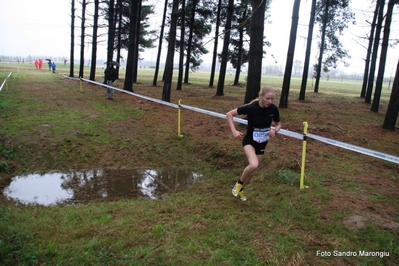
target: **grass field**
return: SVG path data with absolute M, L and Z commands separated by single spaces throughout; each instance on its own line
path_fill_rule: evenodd
M 114 101 L 107 101 L 104 88 L 86 83 L 67 79 L 46 69 L 39 71 L 31 65 L 0 64 L 0 83 L 13 70 L 12 76 L 0 95 L 0 190 L 6 188 L 15 176 L 34 172 L 45 173 L 55 170 L 66 171 L 74 170 L 141 167 L 146 169 L 174 167 L 202 173 L 202 178 L 191 186 L 158 200 L 138 199 L 99 200 L 81 204 L 45 206 L 19 204 L 0 196 L 0 264 L 5 265 L 396 265 L 399 260 L 399 165 L 311 140 L 307 144 L 305 183 L 309 188 L 300 191 L 299 183 L 302 141 L 279 135 L 269 143 L 264 161 L 246 190 L 247 202 L 243 203 L 231 196 L 231 189 L 246 164 L 240 142 L 233 139 L 226 120 L 182 109 L 182 138 L 177 136 L 177 109 L 117 92 Z M 399 157 L 399 132 L 381 129 L 390 93 L 386 88 L 383 92 L 379 113 L 373 113 L 360 96 L 361 82 L 323 79 L 318 93 L 313 93 L 310 80 L 305 102 L 298 99 L 300 79 L 292 78 L 288 109 L 280 109 L 283 129 L 303 133 L 303 122 L 307 121 L 311 133 L 394 155 Z M 223 114 L 243 103 L 246 86 L 232 87 L 232 76 L 226 76 L 225 97 L 215 97 L 216 88 L 208 88 L 209 72 L 196 72 L 181 91 L 171 90 L 172 103 L 181 99 L 184 104 L 202 108 Z M 160 99 L 162 94 L 162 82 L 152 87 L 153 69 L 140 69 L 138 83 L 133 85 L 136 93 Z M 261 83 L 272 85 L 277 91 L 277 103 L 283 77 L 264 76 Z M 68 66 L 59 65 L 57 72 L 69 74 Z M 123 71 L 115 85 L 123 87 Z M 97 72 L 97 81 L 102 81 L 102 68 Z M 90 183 L 92 188 L 99 184 Z

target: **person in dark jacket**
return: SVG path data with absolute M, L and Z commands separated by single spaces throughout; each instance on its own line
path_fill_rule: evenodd
M 108 63 L 108 66 L 104 72 L 104 76 L 105 82 L 106 85 L 113 86 L 113 82 L 117 79 L 117 72 L 112 63 Z M 111 88 L 107 87 L 107 96 L 108 100 L 113 100 L 114 98 L 114 90 Z

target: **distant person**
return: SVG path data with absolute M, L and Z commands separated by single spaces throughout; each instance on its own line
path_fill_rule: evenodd
M 36 59 L 34 63 L 35 64 L 35 68 L 38 69 L 39 67 L 39 61 Z
M 39 69 L 42 69 L 43 65 L 43 63 L 42 59 L 39 59 Z
M 50 60 L 49 59 L 48 64 L 49 71 L 51 71 L 52 67 L 52 61 Z
M 64 65 L 66 65 L 67 61 L 67 59 L 64 59 Z
M 52 72 L 55 73 L 57 72 L 55 72 L 56 70 L 56 66 L 55 62 L 52 62 Z
M 106 85 L 113 86 L 113 82 L 117 79 L 117 72 L 112 63 L 108 63 L 108 67 L 105 69 L 104 73 L 104 77 Z M 114 96 L 114 91 L 112 88 L 108 88 L 107 86 L 107 96 L 108 100 L 113 100 Z

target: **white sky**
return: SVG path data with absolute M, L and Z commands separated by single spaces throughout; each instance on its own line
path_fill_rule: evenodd
M 69 58 L 70 52 L 70 8 L 71 0 L 0 0 L 0 55 L 44 57 L 62 57 Z M 285 66 L 291 23 L 292 11 L 294 0 L 272 0 L 270 11 L 271 16 L 265 26 L 265 35 L 272 45 L 267 51 L 269 55 L 273 54 L 278 63 Z M 357 26 L 351 26 L 346 32 L 345 37 L 340 39 L 352 58 L 349 62 L 352 66 L 348 69 L 340 67 L 346 71 L 363 73 L 365 50 L 360 44 L 357 36 L 365 36 L 369 29 L 365 22 L 366 16 L 370 21 L 375 6 L 368 5 L 372 0 L 352 0 L 352 9 L 357 15 Z M 304 58 L 311 0 L 301 1 L 299 28 L 294 59 L 304 62 Z M 386 68 L 387 75 L 395 71 L 398 58 L 398 48 L 389 48 L 388 61 Z M 399 38 L 399 24 L 394 15 L 390 38 Z M 316 62 L 317 42 L 318 31 L 315 27 L 313 37 L 315 44 L 312 48 L 312 64 Z M 156 60 L 156 54 L 155 50 L 139 55 L 147 60 Z M 106 58 L 106 47 L 103 43 L 98 50 L 98 59 Z M 158 14 L 149 21 L 160 21 L 153 24 L 158 30 L 162 14 Z M 204 57 L 204 61 L 210 61 L 213 44 L 211 41 L 207 47 L 210 53 Z M 157 7 L 162 13 L 164 0 L 152 0 L 157 3 Z M 80 11 L 76 11 L 75 26 L 80 27 Z M 270 65 L 274 61 L 270 56 L 266 56 L 265 63 Z M 75 46 L 80 43 L 78 30 L 75 34 Z M 75 48 L 75 60 L 79 57 L 79 48 Z M 75 0 L 75 7 L 80 6 Z M 219 47 L 222 47 L 222 42 L 219 42 Z M 163 55 L 167 50 L 163 48 Z M 396 14 L 399 9 L 395 8 Z

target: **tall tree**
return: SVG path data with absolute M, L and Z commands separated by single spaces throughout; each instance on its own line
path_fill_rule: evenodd
M 165 0 L 163 15 L 162 23 L 160 33 L 159 40 L 157 57 L 156 62 L 154 77 L 153 81 L 153 85 L 156 86 L 157 84 L 158 75 L 160 62 L 162 47 L 162 43 L 164 36 L 163 38 L 164 33 L 165 23 L 167 11 L 168 0 Z
M 247 42 L 249 45 L 249 41 L 245 40 L 245 34 L 249 26 L 250 18 L 248 15 L 251 11 L 249 3 L 246 1 L 240 1 L 239 5 L 235 5 L 235 16 L 233 16 L 232 31 L 230 37 L 231 40 L 230 45 L 231 49 L 229 49 L 229 60 L 232 66 L 236 69 L 235 74 L 233 85 L 238 87 L 239 83 L 239 78 L 241 73 L 241 69 L 244 64 L 248 62 L 248 49 Z M 265 43 L 266 47 L 270 45 L 270 43 Z
M 172 82 L 173 75 L 174 55 L 176 39 L 177 17 L 178 10 L 179 0 L 173 0 L 173 3 L 171 15 L 171 20 L 169 36 L 168 51 L 165 65 L 164 86 L 163 85 L 162 100 L 165 101 L 170 102 L 170 98 Z
M 385 0 L 378 0 L 377 5 L 379 6 L 378 9 L 378 16 L 375 34 L 374 38 L 372 55 L 370 65 L 370 69 L 368 79 L 366 92 L 365 99 L 365 103 L 371 103 L 372 90 L 374 85 L 374 79 L 377 60 L 378 49 L 380 44 L 380 37 L 384 16 L 383 9 L 384 11 Z
M 376 83 L 374 96 L 372 104 L 371 111 L 376 112 L 378 112 L 381 94 L 383 81 L 384 77 L 386 61 L 386 58 L 388 49 L 390 30 L 394 5 L 398 0 L 389 0 L 388 4 L 383 33 L 383 40 L 381 46 L 381 51 L 378 71 Z
M 130 28 L 129 35 L 132 36 L 129 40 L 128 56 L 127 61 L 126 69 L 124 86 L 124 90 L 131 91 L 133 91 L 133 69 L 135 65 L 135 59 L 136 51 L 135 53 L 137 39 L 137 35 L 136 32 L 138 27 L 137 26 L 139 18 L 138 15 L 140 3 L 138 3 L 142 0 L 130 0 L 130 22 L 129 26 Z
M 114 41 L 115 32 L 114 23 L 114 16 L 115 4 L 114 0 L 109 0 L 108 19 L 108 34 L 107 53 L 107 62 L 111 62 L 113 61 Z
M 371 24 L 371 28 L 369 37 L 368 46 L 366 53 L 365 66 L 363 77 L 363 81 L 362 86 L 360 97 L 365 99 L 367 84 L 369 74 L 370 62 L 372 53 L 374 37 L 375 33 L 376 26 L 376 22 L 378 17 L 379 8 L 379 4 L 377 3 L 376 2 L 375 9 L 373 19 Z
M 89 80 L 95 81 L 96 64 L 97 58 L 97 47 L 98 27 L 99 7 L 99 0 L 94 0 L 94 8 L 93 27 L 92 45 L 91 60 L 91 67 Z
M 395 76 L 391 93 L 390 99 L 384 121 L 383 126 L 384 129 L 393 130 L 395 130 L 395 128 L 399 112 L 399 59 L 398 62 Z
M 307 42 L 305 56 L 305 60 L 303 70 L 301 86 L 299 97 L 299 100 L 305 100 L 305 96 L 307 83 L 309 72 L 310 59 L 311 51 L 311 46 L 312 42 L 314 25 L 315 17 L 316 0 L 312 0 L 312 3 L 310 16 L 308 30 Z
M 221 61 L 221 65 L 220 67 L 218 84 L 217 89 L 216 96 L 223 96 L 224 94 L 224 85 L 226 72 L 228 57 L 228 48 L 230 41 L 231 27 L 231 23 L 233 14 L 234 6 L 234 0 L 229 0 L 229 3 L 227 9 L 228 9 L 225 27 L 224 31 L 223 46 Z
M 321 71 L 328 72 L 330 67 L 336 68 L 339 61 L 343 62 L 345 66 L 349 65 L 345 62 L 345 58 L 350 58 L 347 50 L 344 50 L 342 44 L 340 43 L 338 35 L 342 35 L 344 29 L 348 27 L 348 23 L 353 21 L 354 16 L 349 7 L 349 0 L 320 0 L 316 5 L 316 20 L 321 26 L 321 41 L 319 47 L 319 58 L 318 63 L 315 67 L 316 79 L 314 91 L 318 93 Z
M 267 0 L 252 0 L 252 9 L 253 11 L 251 19 L 250 30 L 250 37 L 249 60 L 248 65 L 247 86 L 244 101 L 244 103 L 248 103 L 257 97 L 261 86 L 262 63 L 263 55 L 263 47 L 264 25 L 266 6 Z
M 184 59 L 185 43 L 184 39 L 185 35 L 185 0 L 181 0 L 181 5 L 180 20 L 180 47 L 179 64 L 178 79 L 177 86 L 177 90 L 181 90 L 182 88 L 183 75 L 184 65 Z
M 81 27 L 81 38 L 80 56 L 80 60 L 79 77 L 82 78 L 83 78 L 84 74 L 84 50 L 85 44 L 84 46 L 85 36 L 85 21 L 86 9 L 87 3 L 86 5 L 86 0 L 82 0 L 82 4 L 81 2 L 82 8 Z
M 196 7 L 199 0 L 191 0 L 191 11 L 189 31 L 189 35 L 187 49 L 187 53 L 186 58 L 187 56 L 186 63 L 185 72 L 184 83 L 188 84 L 190 66 L 191 54 L 193 39 L 194 29 L 193 25 L 194 25 L 196 11 Z
M 202 62 L 201 56 L 204 54 L 209 53 L 205 46 L 203 42 L 204 37 L 208 35 L 211 31 L 212 27 L 211 22 L 214 14 L 213 10 L 214 4 L 212 0 L 192 0 L 187 2 L 186 3 L 185 10 L 186 15 L 185 18 L 186 31 L 186 35 L 184 39 L 185 43 L 186 51 L 186 57 L 185 70 L 184 83 L 188 83 L 190 71 L 196 71 Z M 177 39 L 175 44 L 177 50 L 180 46 L 180 39 Z
M 74 31 L 75 25 L 74 27 L 75 21 L 75 0 L 71 0 L 71 38 L 70 57 L 70 72 L 69 76 L 72 77 L 74 77 L 74 37 L 75 39 Z
M 137 82 L 138 68 L 139 57 L 140 43 L 140 39 L 141 33 L 140 29 L 142 12 L 142 0 L 139 1 L 138 12 L 138 19 L 136 27 L 137 27 L 136 34 L 136 41 L 137 39 L 135 46 L 135 54 L 134 58 L 135 58 L 134 62 L 133 73 L 133 82 L 135 83 Z
M 321 40 L 319 50 L 320 50 L 319 54 L 318 63 L 316 66 L 315 73 L 316 73 L 315 77 L 316 81 L 315 83 L 314 92 L 318 92 L 319 85 L 321 74 L 322 61 L 324 48 L 325 39 L 326 27 L 327 29 L 328 12 L 329 0 L 326 0 L 326 2 L 324 8 L 324 14 L 322 19 L 321 34 Z
M 300 0 L 295 0 L 294 2 L 292 14 L 292 21 L 290 34 L 289 45 L 287 55 L 286 65 L 284 75 L 279 107 L 282 108 L 288 108 L 288 100 L 290 85 L 293 63 L 297 32 L 299 16 Z
M 212 60 L 211 73 L 209 84 L 209 87 L 213 87 L 214 80 L 215 74 L 217 55 L 218 43 L 219 35 L 220 19 L 222 4 L 222 0 L 218 0 L 217 11 L 216 18 L 215 31 L 214 44 Z
M 122 58 L 121 54 L 122 42 L 122 30 L 123 10 L 123 1 L 121 0 L 117 0 L 117 12 L 114 12 L 118 15 L 116 15 L 117 27 L 117 41 L 116 48 L 117 46 L 116 56 L 116 60 L 117 62 L 121 62 L 121 58 Z M 121 67 L 117 66 L 117 76 L 119 79 L 119 72 L 120 68 Z

